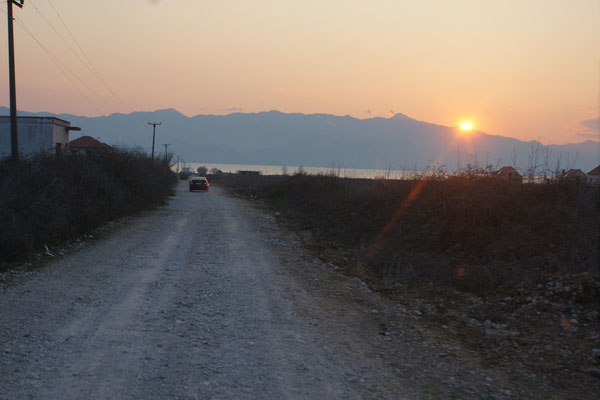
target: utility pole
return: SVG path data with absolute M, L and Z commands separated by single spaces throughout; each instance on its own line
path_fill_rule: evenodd
M 165 161 L 167 160 L 168 150 L 168 146 L 171 144 L 163 144 L 164 147 L 165 145 Z
M 177 156 L 177 173 L 179 173 L 179 168 L 180 170 L 179 166 L 180 156 Z
M 13 162 L 17 161 L 19 156 L 18 143 L 17 117 L 16 100 L 15 68 L 14 53 L 13 15 L 12 8 L 13 3 L 21 9 L 23 6 L 24 0 L 7 0 L 8 31 L 9 63 L 10 110 L 11 130 L 11 154 Z
M 152 151 L 151 155 L 152 159 L 154 159 L 154 155 L 155 139 L 155 133 L 156 127 L 157 125 L 161 125 L 161 122 L 156 123 L 155 121 L 154 123 L 148 122 L 149 125 L 153 125 L 153 136 L 152 147 Z

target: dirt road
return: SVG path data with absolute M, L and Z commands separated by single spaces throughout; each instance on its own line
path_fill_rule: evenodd
M 484 394 L 506 399 L 516 392 L 503 377 L 482 371 L 475 358 L 454 347 L 445 348 L 411 325 L 419 316 L 377 297 L 359 280 L 347 277 L 303 252 L 294 233 L 280 231 L 272 216 L 243 201 L 226 195 L 214 185 L 209 192 L 188 193 L 183 182 L 167 207 L 130 220 L 88 242 L 74 252 L 29 273 L 16 273 L 17 279 L 0 284 L 0 398 L 77 399 L 146 399 L 153 398 L 186 399 L 374 398 L 481 398 Z

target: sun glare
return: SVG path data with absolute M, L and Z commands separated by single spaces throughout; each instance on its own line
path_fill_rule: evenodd
M 469 122 L 462 122 L 460 126 L 462 130 L 467 131 L 469 131 L 473 129 L 472 124 Z

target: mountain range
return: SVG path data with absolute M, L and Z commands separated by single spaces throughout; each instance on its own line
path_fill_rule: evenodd
M 92 136 L 106 143 L 123 147 L 138 147 L 149 153 L 152 145 L 152 128 L 147 122 L 162 122 L 156 129 L 155 154 L 164 153 L 164 143 L 170 144 L 167 150 L 189 162 L 329 167 L 382 169 L 422 169 L 435 166 L 451 171 L 471 165 L 496 167 L 510 164 L 523 172 L 535 164 L 538 171 L 545 165 L 551 169 L 579 168 L 586 172 L 600 164 L 600 142 L 589 140 L 580 143 L 559 145 L 542 145 L 536 141 L 523 141 L 513 138 L 487 134 L 479 131 L 464 133 L 455 128 L 419 121 L 402 114 L 387 118 L 358 119 L 350 116 L 337 116 L 326 114 L 304 114 L 273 111 L 254 113 L 234 113 L 226 115 L 200 115 L 189 117 L 172 108 L 150 112 L 137 112 L 96 117 L 88 117 L 65 114 L 18 112 L 23 116 L 49 116 L 64 119 L 81 128 L 81 132 L 72 132 L 72 140 L 82 135 Z M 9 115 L 8 107 L 0 107 L 0 115 Z

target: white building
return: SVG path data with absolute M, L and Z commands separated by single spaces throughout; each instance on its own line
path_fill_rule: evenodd
M 17 117 L 18 131 L 18 140 L 19 156 L 26 157 L 41 152 L 55 152 L 68 149 L 69 137 L 69 132 L 72 130 L 80 131 L 80 128 L 70 126 L 70 122 L 52 117 Z M 11 155 L 11 144 L 10 117 L 6 116 L 0 116 L 0 158 L 6 157 Z

